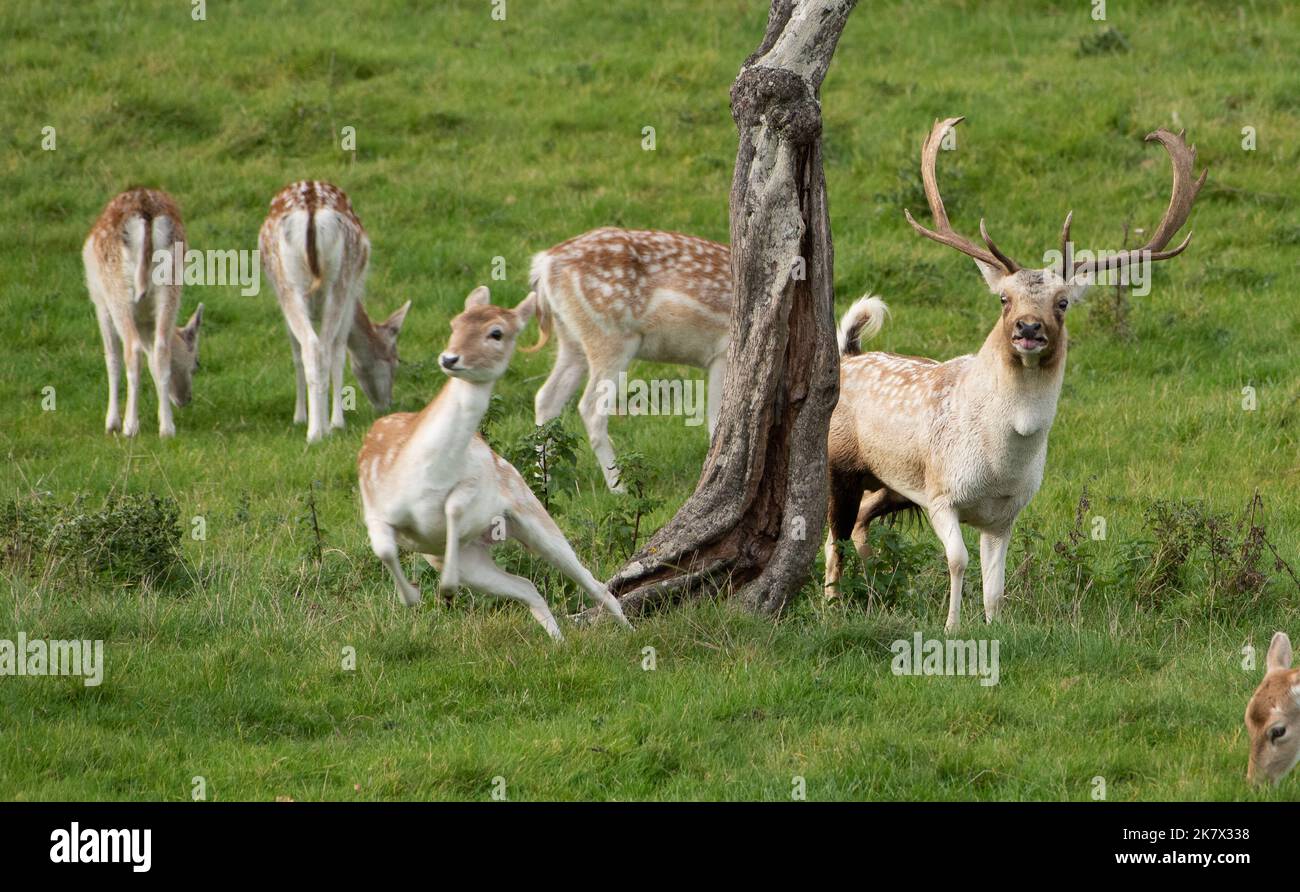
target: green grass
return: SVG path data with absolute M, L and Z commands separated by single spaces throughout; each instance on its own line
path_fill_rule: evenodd
M 988 631 L 978 621 L 978 567 L 968 574 L 965 635 L 1000 639 L 1001 683 L 891 675 L 889 643 L 917 631 L 940 638 L 946 594 L 940 547 L 928 529 L 901 528 L 886 550 L 899 574 L 873 568 L 874 597 L 825 608 L 814 584 L 776 624 L 710 603 L 641 620 L 637 632 L 576 628 L 555 648 L 523 609 L 462 594 L 452 606 L 402 610 L 360 526 L 353 457 L 373 414 L 363 401 L 345 433 L 309 450 L 291 420 L 294 385 L 283 324 L 271 292 L 242 298 L 236 288 L 187 287 L 183 311 L 207 303 L 195 404 L 177 414 L 177 440 L 158 441 L 150 383 L 134 443 L 103 435 L 104 370 L 79 258 L 83 236 L 109 196 L 134 183 L 163 186 L 178 198 L 194 248 L 252 248 L 271 194 L 296 177 L 329 178 L 349 192 L 374 244 L 367 304 L 381 316 L 411 298 L 394 408 L 417 409 L 442 385 L 434 361 L 465 293 L 486 281 L 500 303 L 524 297 L 529 254 L 599 224 L 677 229 L 725 241 L 735 140 L 727 89 L 763 31 L 765 3 L 511 2 L 506 22 L 491 21 L 489 4 L 346 3 L 214 3 L 197 23 L 185 3 L 11 4 L 2 12 L 1 177 L 7 200 L 0 270 L 1 503 L 36 498 L 98 507 L 109 492 L 158 493 L 179 504 L 185 570 L 166 584 L 131 585 L 54 560 L 0 564 L 0 637 L 104 638 L 107 678 L 95 689 L 69 678 L 0 679 L 0 798 L 187 799 L 200 775 L 211 799 L 486 798 L 500 776 L 510 798 L 788 798 L 797 774 L 813 799 L 1089 799 L 1099 775 L 1110 799 L 1296 798 L 1297 779 L 1265 794 L 1246 790 L 1243 709 L 1260 673 L 1240 668 L 1244 644 L 1263 649 L 1275 628 L 1300 632 L 1300 591 L 1267 557 L 1263 589 L 1232 595 L 1203 547 L 1167 576 L 1151 514 L 1157 501 L 1190 500 L 1234 520 L 1259 490 L 1269 541 L 1295 566 L 1300 546 L 1296 170 L 1300 160 L 1299 10 L 1290 3 L 1109 3 L 1110 21 L 1092 23 L 1086 3 L 864 3 L 851 18 L 822 93 L 839 307 L 875 289 L 895 310 L 878 347 L 944 358 L 977 348 L 998 311 L 969 261 L 910 232 L 900 208 L 920 209 L 919 142 L 936 116 L 968 115 L 940 175 L 955 224 L 971 232 L 982 215 L 1005 250 L 1027 260 L 1052 247 L 1067 209 L 1082 245 L 1117 246 L 1125 220 L 1151 227 L 1167 201 L 1168 163 L 1140 138 L 1158 126 L 1184 126 L 1212 173 L 1195 212 L 1192 248 L 1156 272 L 1151 296 L 1134 299 L 1131 337 L 1112 334 L 1098 300 L 1070 311 L 1072 350 L 1042 491 L 1021 517 L 1011 555 L 1006 620 Z M 610 425 L 617 450 L 645 455 L 654 529 L 690 493 L 707 446 L 705 433 L 671 418 L 624 418 Z M 631 544 L 605 520 L 618 509 L 584 444 L 574 490 L 557 499 L 556 516 L 596 575 L 612 575 Z M 509 447 L 531 428 L 531 400 L 554 355 L 518 356 L 502 385 L 493 441 Z M 1069 540 L 1083 488 L 1108 529 L 1105 541 Z M 321 564 L 305 513 L 312 493 L 324 534 Z M 543 578 L 556 609 L 576 607 L 572 591 Z M 356 155 L 338 149 L 338 131 L 356 127 Z M 40 150 L 44 126 L 56 127 L 57 151 Z M 189 539 L 190 518 L 202 515 L 208 538 Z M 656 151 L 641 149 L 642 127 L 656 127 Z M 1241 149 L 1243 126 L 1257 130 L 1257 151 Z M 507 281 L 490 280 L 495 256 L 506 258 Z M 1257 388 L 1258 410 L 1242 411 L 1245 386 Z M 41 410 L 44 387 L 55 387 L 57 410 Z M 643 648 L 655 647 L 657 669 L 643 671 Z M 342 670 L 343 648 L 355 648 L 356 671 Z M 1114 26 L 1128 44 L 1097 37 Z

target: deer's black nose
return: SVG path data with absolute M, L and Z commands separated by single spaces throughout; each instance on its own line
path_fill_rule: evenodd
M 460 359 L 459 355 L 443 354 L 441 357 L 441 364 L 446 369 L 450 369 L 454 368 Z
M 1042 328 L 1042 323 L 1037 321 L 1031 321 L 1017 320 L 1015 324 L 1016 337 L 1032 337 L 1036 338 L 1041 336 Z

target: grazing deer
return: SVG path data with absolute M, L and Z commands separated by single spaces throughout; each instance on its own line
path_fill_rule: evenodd
M 172 257 L 178 246 L 184 252 L 185 232 L 179 209 L 169 194 L 158 190 L 138 188 L 123 192 L 110 201 L 90 231 L 83 248 L 87 287 L 96 312 L 105 354 L 109 391 L 105 430 L 135 437 L 139 430 L 138 405 L 141 352 L 146 355 L 157 394 L 160 437 L 175 435 L 172 405 L 183 407 L 191 401 L 193 372 L 198 366 L 198 336 L 204 308 L 201 303 L 183 329 L 174 327 L 181 301 L 182 282 L 172 272 L 178 258 Z M 124 358 L 126 365 L 127 396 L 124 423 L 119 408 L 119 384 Z
M 1207 173 L 1194 177 L 1196 152 L 1178 135 L 1160 129 L 1146 137 L 1163 145 L 1173 164 L 1172 198 L 1150 242 L 1136 250 L 1100 254 L 1092 260 L 1073 262 L 1068 215 L 1063 229 L 1060 268 L 1024 269 L 993 244 L 981 220 L 982 247 L 952 230 L 934 175 L 936 159 L 944 134 L 962 118 L 937 121 L 922 147 L 922 178 L 935 229 L 924 228 L 905 212 L 908 222 L 921 234 L 974 258 L 990 290 L 1001 299 L 1001 315 L 978 353 L 943 362 L 884 353 L 860 353 L 860 341 L 880 329 L 884 306 L 875 298 L 859 300 L 841 322 L 841 394 L 829 428 L 831 488 L 825 579 L 828 595 L 836 594 L 842 567 L 837 542 L 851 536 L 861 558 L 868 557 L 867 528 L 872 520 L 910 507 L 923 509 L 944 547 L 951 579 L 947 630 L 958 626 L 964 572 L 968 561 L 960 524 L 979 529 L 985 615 L 990 622 L 997 614 L 1004 589 L 1005 561 L 1014 520 L 1040 487 L 1049 436 L 1062 384 L 1067 350 L 1065 311 L 1088 290 L 1096 273 L 1175 257 L 1188 246 L 1190 234 L 1173 250 L 1163 250 L 1186 220 Z
M 399 559 L 399 545 L 419 552 L 440 572 L 439 588 L 449 595 L 460 583 L 488 594 L 523 601 L 554 640 L 563 638 L 554 617 L 532 582 L 499 569 L 491 558 L 491 546 L 512 537 L 564 573 L 629 628 L 618 601 L 578 560 L 569 543 L 515 468 L 494 452 L 477 432 L 496 382 L 508 368 L 518 334 L 537 310 L 537 297 L 532 293 L 514 309 L 491 306 L 488 288 L 480 286 L 468 295 L 464 311 L 451 321 L 452 335 L 439 364 L 450 380 L 422 412 L 392 414 L 376 421 L 365 438 L 358 459 L 358 474 L 365 521 L 374 553 L 393 575 L 399 595 L 408 607 L 420 604 L 421 594 L 404 575 Z
M 533 256 L 529 283 L 538 296 L 539 341 L 524 352 L 539 350 L 554 332 L 558 345 L 555 366 L 535 397 L 535 421 L 539 426 L 560 415 L 586 373 L 587 383 L 578 407 L 592 447 L 611 491 L 622 492 L 615 455 L 608 433 L 608 398 L 633 359 L 682 364 L 708 369 L 707 417 L 710 435 L 715 427 L 728 347 L 732 281 L 729 249 L 721 244 L 677 233 L 604 228 L 593 230 Z
M 307 442 L 317 442 L 331 429 L 345 427 L 342 396 L 344 347 L 351 357 L 353 371 L 365 395 L 375 408 L 383 411 L 390 405 L 394 372 L 397 363 L 396 340 L 410 306 L 409 301 L 379 325 L 374 324 L 363 309 L 362 294 L 370 252 L 369 239 L 346 194 L 333 185 L 318 181 L 300 181 L 283 188 L 273 199 L 259 234 L 259 248 L 288 326 L 297 381 L 294 423 L 307 422 Z M 327 426 L 325 407 L 332 388 L 333 399 Z
M 1278 631 L 1272 639 L 1266 658 L 1266 673 L 1247 706 L 1245 720 L 1251 741 L 1247 777 L 1251 782 L 1277 784 L 1292 770 L 1300 759 L 1300 669 L 1292 669 L 1292 646 L 1288 636 Z

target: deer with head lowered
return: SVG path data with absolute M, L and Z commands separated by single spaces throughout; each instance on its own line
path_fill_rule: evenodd
M 382 323 L 374 324 L 364 310 L 362 294 L 370 253 L 370 241 L 345 192 L 326 182 L 300 181 L 283 188 L 273 199 L 259 234 L 259 248 L 288 326 L 297 381 L 294 423 L 307 422 L 307 441 L 316 442 L 331 430 L 345 427 L 342 389 L 344 349 L 351 358 L 353 371 L 365 395 L 377 410 L 389 407 L 397 359 L 396 340 L 410 306 L 409 300 Z M 326 414 L 331 390 L 333 395 L 328 418 Z
M 1173 165 L 1172 196 L 1163 218 L 1146 245 L 1133 250 L 1097 253 L 1096 257 L 1074 262 L 1070 237 L 1071 213 L 1062 230 L 1060 266 L 1026 270 L 997 247 L 981 220 L 982 246 L 956 232 L 950 224 L 935 178 L 936 160 L 944 135 L 963 118 L 937 121 L 922 147 L 922 178 L 935 229 L 920 226 L 905 210 L 906 219 L 918 232 L 974 259 L 989 289 L 1000 299 L 1001 314 L 978 353 L 941 362 L 880 352 L 860 353 L 860 342 L 880 329 L 885 307 L 877 297 L 862 298 L 850 308 L 841 321 L 841 394 L 829 428 L 830 494 L 825 583 L 828 596 L 837 594 L 842 567 L 838 542 L 851 538 L 862 560 L 869 558 L 868 526 L 873 519 L 911 508 L 922 509 L 943 545 L 949 570 L 950 590 L 946 628 L 951 632 L 959 623 L 964 572 L 969 561 L 960 526 L 967 524 L 979 530 L 984 609 L 988 622 L 997 616 L 1004 589 L 1006 555 L 1015 518 L 1039 489 L 1044 471 L 1048 440 L 1063 380 L 1067 350 L 1066 313 L 1102 272 L 1120 272 L 1132 265 L 1173 258 L 1188 246 L 1190 234 L 1172 250 L 1165 247 L 1185 223 L 1207 173 L 1194 177 L 1196 151 L 1180 135 L 1161 129 L 1146 137 L 1163 145 Z
M 1292 669 L 1293 651 L 1289 637 L 1284 632 L 1277 632 L 1272 639 L 1266 658 L 1266 674 L 1248 704 L 1245 717 L 1250 743 L 1247 777 L 1251 782 L 1277 784 L 1292 770 L 1300 759 L 1300 669 Z
M 404 575 L 398 549 L 416 550 L 440 573 L 438 587 L 450 595 L 461 583 L 487 594 L 522 601 L 554 640 L 563 636 L 546 602 L 529 580 L 503 571 L 492 561 L 491 548 L 511 538 L 556 567 L 622 623 L 629 625 L 617 600 L 578 560 L 567 540 L 517 470 L 488 446 L 477 430 L 488 407 L 495 382 L 507 371 L 518 334 L 534 315 L 538 300 L 532 293 L 514 309 L 491 306 L 488 288 L 481 286 L 469 294 L 463 311 L 451 321 L 452 335 L 438 363 L 450 380 L 422 412 L 391 414 L 373 423 L 358 457 L 358 474 L 365 522 L 374 553 L 391 572 L 401 599 L 409 606 L 420 604 L 421 594 Z
M 179 209 L 170 194 L 157 190 L 139 188 L 123 192 L 110 201 L 85 240 L 83 255 L 87 285 L 96 313 L 104 349 L 109 389 L 106 430 L 134 437 L 139 431 L 138 406 L 140 356 L 146 355 L 157 393 L 160 437 L 175 435 L 172 406 L 186 406 L 192 397 L 192 376 L 198 365 L 198 339 L 203 310 L 201 303 L 183 328 L 175 328 L 183 283 L 174 275 L 155 275 L 174 270 L 177 260 L 174 251 L 184 251 L 185 232 Z M 124 423 L 119 402 L 119 384 L 125 359 L 127 390 Z
M 610 490 L 623 491 L 615 455 L 608 433 L 609 396 L 634 358 L 707 368 L 707 416 L 710 435 L 715 427 L 728 349 L 732 282 L 729 248 L 722 244 L 674 232 L 604 228 L 593 230 L 533 256 L 529 280 L 538 297 L 539 341 L 524 352 L 536 351 L 554 334 L 559 345 L 553 370 L 535 397 L 535 421 L 539 426 L 560 415 L 586 375 L 587 381 L 578 409 Z

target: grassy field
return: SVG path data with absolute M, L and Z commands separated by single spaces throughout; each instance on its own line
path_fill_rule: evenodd
M 1267 793 L 1246 789 L 1243 709 L 1262 669 L 1243 670 L 1243 646 L 1264 649 L 1275 628 L 1300 634 L 1300 590 L 1273 552 L 1300 569 L 1300 305 L 1296 300 L 1300 8 L 1286 2 L 1113 2 L 1103 23 L 1078 2 L 864 2 L 850 20 L 822 93 L 839 308 L 871 288 L 894 308 L 879 348 L 944 358 L 977 349 L 998 311 L 970 261 L 909 231 L 901 207 L 922 208 L 918 144 L 936 116 L 968 115 L 940 176 L 955 225 L 970 232 L 984 215 L 1003 248 L 1025 259 L 1053 247 L 1067 209 L 1082 245 L 1119 246 L 1125 225 L 1152 226 L 1168 200 L 1168 162 L 1141 137 L 1158 126 L 1185 127 L 1210 171 L 1187 254 L 1158 268 L 1150 296 L 1132 298 L 1126 330 L 1116 324 L 1107 292 L 1070 311 L 1070 362 L 1041 492 L 1021 517 L 1011 555 L 1005 620 L 989 630 L 977 622 L 978 568 L 968 572 L 965 636 L 1000 640 L 1000 683 L 892 675 L 890 641 L 941 635 L 947 586 L 940 545 L 927 528 L 880 530 L 881 557 L 851 580 L 848 603 L 823 606 L 815 582 L 775 624 L 711 603 L 643 619 L 632 635 L 612 627 L 574 628 L 554 647 L 523 609 L 470 596 L 405 611 L 369 550 L 359 516 L 354 455 L 374 414 L 362 399 L 345 432 L 310 450 L 294 425 L 290 352 L 269 283 L 256 298 L 229 287 L 186 288 L 183 311 L 207 304 L 194 404 L 177 414 L 178 438 L 160 443 L 148 383 L 136 441 L 104 436 L 104 362 L 80 263 L 80 243 L 108 197 L 133 183 L 162 186 L 178 198 L 194 248 L 252 249 L 271 194 L 294 178 L 328 178 L 349 192 L 374 244 L 367 304 L 379 316 L 410 299 L 394 408 L 419 409 L 443 383 L 434 362 L 465 293 L 481 282 L 510 304 L 524 297 L 529 254 L 599 224 L 675 229 L 725 241 L 735 140 L 727 90 L 766 21 L 762 2 L 515 0 L 498 22 L 488 1 L 347 3 L 208 3 L 206 21 L 192 21 L 189 3 L 7 4 L 0 14 L 0 166 L 7 203 L 0 260 L 0 437 L 1 637 L 104 639 L 108 668 L 98 688 L 74 678 L 0 678 L 0 798 L 189 799 L 200 776 L 208 799 L 487 799 L 501 777 L 509 799 L 788 799 L 799 775 L 810 799 L 1090 799 L 1102 777 L 1109 800 L 1298 797 L 1296 778 Z M 84 519 L 126 493 L 175 500 L 182 564 L 144 585 L 116 564 L 96 570 L 75 548 L 20 550 L 11 539 L 31 511 Z M 673 418 L 621 418 L 610 427 L 620 453 L 641 452 L 648 483 L 642 538 L 689 495 L 707 446 L 705 432 Z M 626 503 L 607 493 L 584 442 L 572 487 L 555 496 L 555 514 L 584 560 L 607 579 L 632 548 Z M 550 350 L 514 360 L 488 435 L 509 450 L 531 429 L 532 399 L 554 356 Z M 573 591 L 543 577 L 555 608 L 577 607 Z M 141 544 L 124 520 L 118 559 Z M 356 152 L 339 148 L 344 126 L 356 127 Z M 646 377 L 699 373 L 635 366 Z M 505 257 L 506 281 L 492 281 L 493 257 Z M 41 149 L 43 127 L 55 127 L 56 150 Z

